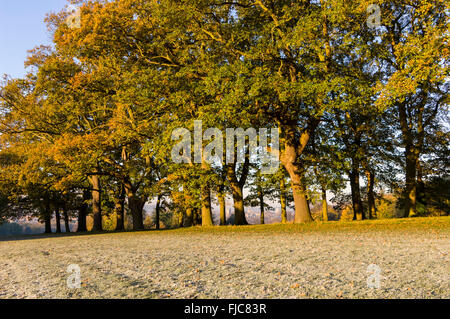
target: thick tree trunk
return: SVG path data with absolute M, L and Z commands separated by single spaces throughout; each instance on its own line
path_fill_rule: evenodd
M 244 204 L 244 192 L 241 185 L 237 179 L 236 174 L 232 165 L 228 166 L 228 175 L 230 183 L 231 189 L 231 193 L 233 198 L 234 216 L 234 225 L 248 225 L 247 218 L 245 217 Z
M 226 225 L 226 203 L 225 194 L 223 193 L 219 193 L 218 196 L 219 206 L 220 224 L 222 226 Z
M 314 221 L 311 214 L 308 200 L 306 194 L 304 185 L 302 184 L 301 177 L 294 173 L 291 176 L 293 193 L 295 208 L 295 214 L 294 223 L 306 223 Z
M 160 211 L 161 199 L 161 195 L 158 195 L 155 210 L 155 226 L 158 231 L 160 228 Z
M 288 163 L 285 167 L 290 176 L 291 180 L 294 201 L 295 207 L 295 212 L 294 223 L 305 223 L 313 221 L 305 191 L 305 188 L 302 182 L 302 176 L 298 172 L 296 167 L 292 163 Z
M 282 223 L 286 223 L 287 221 L 287 216 L 286 191 L 286 189 L 285 180 L 284 175 L 280 181 L 280 195 L 281 215 L 281 221 Z
M 235 170 L 235 165 L 227 165 L 227 176 L 229 180 L 232 192 L 234 212 L 235 215 L 234 222 L 235 225 L 248 225 L 245 214 L 244 207 L 243 188 L 242 184 L 238 181 Z
M 78 232 L 87 232 L 87 226 L 86 219 L 88 211 L 88 206 L 87 201 L 90 199 L 88 190 L 84 190 L 83 193 L 83 202 L 79 208 L 78 213 L 77 233 Z
M 44 218 L 45 226 L 45 233 L 52 233 L 51 222 L 51 213 L 47 213 L 49 214 L 45 214 Z
M 116 231 L 122 231 L 126 228 L 124 227 L 125 209 L 125 190 L 123 185 L 122 184 L 118 198 L 116 198 L 115 202 L 116 222 Z
M 131 216 L 132 216 L 133 230 L 144 230 L 143 209 L 146 202 L 146 198 L 141 197 L 137 195 L 137 191 L 135 187 L 130 183 L 124 183 L 124 187 L 128 202 L 128 206 L 130 210 Z
M 128 175 L 124 183 L 123 184 L 128 201 L 128 207 L 129 207 L 133 222 L 133 230 L 144 230 L 143 208 L 144 208 L 147 198 L 138 196 L 137 191 L 138 193 L 138 187 L 132 183 Z M 125 146 L 122 146 L 122 159 L 125 164 L 129 161 L 130 157 Z M 148 166 L 149 160 L 147 157 L 146 162 Z
M 293 130 L 290 129 L 285 132 L 286 136 L 284 151 L 281 157 L 282 162 L 291 179 L 291 185 L 293 193 L 295 208 L 295 214 L 294 223 L 305 223 L 313 221 L 310 210 L 308 201 L 305 193 L 306 188 L 302 180 L 302 173 L 297 164 L 297 154 L 302 152 L 302 148 L 305 147 L 310 135 L 308 132 L 303 133 L 301 147 L 295 141 L 295 135 Z
M 367 186 L 368 209 L 368 218 L 371 219 L 375 217 L 376 215 L 376 207 L 375 203 L 374 186 L 375 183 L 374 178 L 375 180 L 374 172 L 370 170 L 366 170 Z
M 248 225 L 246 218 L 244 209 L 244 205 L 243 190 L 239 184 L 239 183 L 234 182 L 230 182 L 232 191 L 233 202 L 235 217 L 234 224 L 237 225 Z
M 191 208 L 187 208 L 185 213 L 186 217 L 185 226 L 187 227 L 191 227 L 195 225 L 195 214 L 193 209 Z
M 92 231 L 102 231 L 102 221 L 101 198 L 101 188 L 100 179 L 98 175 L 94 175 L 89 178 L 92 186 L 92 204 L 93 222 L 93 226 Z
M 249 150 L 247 147 L 245 161 L 243 165 L 241 175 L 239 180 L 236 173 L 236 156 L 237 152 L 235 152 L 235 162 L 226 166 L 226 174 L 230 184 L 232 192 L 234 211 L 235 215 L 234 222 L 235 225 L 249 225 L 245 215 L 244 204 L 243 189 L 248 175 L 250 163 L 249 154 Z
M 71 232 L 70 227 L 70 222 L 67 210 L 67 207 L 65 203 L 63 205 L 63 216 L 64 220 L 65 230 L 66 233 L 70 233 Z
M 202 226 L 213 226 L 212 212 L 211 207 L 211 197 L 209 185 L 202 188 L 202 196 L 201 200 L 202 208 L 201 206 L 202 216 Z
M 133 224 L 133 230 L 144 230 L 143 215 L 143 209 L 145 204 L 145 200 L 144 200 L 131 191 L 127 190 L 128 201 L 128 205 L 132 216 Z
M 353 210 L 354 213 L 353 220 L 361 220 L 365 219 L 364 211 L 361 198 L 360 189 L 360 183 L 359 178 L 360 180 L 359 167 L 359 162 L 353 159 L 352 165 L 352 169 L 349 175 L 350 179 L 351 190 Z
M 56 233 L 61 233 L 61 218 L 59 210 L 59 208 L 58 206 L 55 210 L 56 227 Z
M 328 221 L 328 211 L 327 198 L 326 191 L 325 187 L 322 187 L 322 209 L 323 221 Z
M 125 201 L 124 199 L 120 199 L 115 205 L 116 217 L 116 231 L 122 231 L 125 229 L 124 222 L 125 205 Z

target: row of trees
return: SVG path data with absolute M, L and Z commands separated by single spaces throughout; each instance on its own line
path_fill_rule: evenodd
M 78 231 L 86 231 L 86 215 L 92 214 L 94 230 L 103 230 L 102 213 L 115 211 L 117 231 L 124 229 L 124 211 L 129 210 L 134 230 L 144 229 L 143 207 L 148 201 L 156 201 L 156 224 L 159 228 L 159 211 L 165 207 L 178 214 L 180 225 L 213 225 L 212 204 L 216 199 L 220 207 L 220 223 L 225 224 L 225 197 L 230 193 L 234 204 L 234 224 L 241 225 L 248 223 L 244 212 L 244 187 L 250 191 L 246 203 L 261 207 L 262 223 L 268 200 L 280 199 L 282 220 L 286 222 L 286 209 L 292 197 L 296 223 L 311 222 L 310 202 L 318 198 L 323 201 L 323 218 L 327 219 L 327 193 L 343 194 L 349 181 L 354 219 L 375 218 L 376 199 L 383 188 L 399 193 L 404 217 L 418 215 L 428 205 L 420 197 L 426 185 L 435 179 L 445 184 L 448 178 L 448 82 L 449 64 L 448 2 L 443 0 L 399 1 L 378 0 L 380 26 L 367 24 L 369 1 L 313 0 L 298 1 L 274 0 L 229 1 L 209 0 L 184 1 L 116 0 L 112 1 L 77 1 L 81 20 L 78 28 L 67 22 L 68 12 L 49 14 L 46 21 L 53 37 L 53 45 L 34 48 L 26 62 L 29 72 L 24 79 L 5 78 L 0 91 L 0 210 L 2 219 L 38 216 L 50 231 L 53 211 L 59 226 L 61 217 L 68 225 L 74 215 L 78 220 Z M 203 127 L 228 128 L 278 128 L 280 135 L 280 168 L 275 175 L 261 175 L 261 164 L 250 164 L 248 151 L 244 163 L 207 164 L 174 164 L 170 155 L 175 142 L 171 138 L 173 129 L 184 127 L 193 131 L 194 120 L 202 120 Z M 438 204 L 446 214 L 448 210 L 448 198 Z

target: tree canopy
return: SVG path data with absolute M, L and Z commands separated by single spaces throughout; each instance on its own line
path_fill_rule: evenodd
M 376 200 L 387 193 L 396 194 L 403 217 L 435 213 L 448 214 L 448 197 L 438 191 L 438 185 L 448 185 L 449 120 L 448 115 L 449 40 L 448 23 L 449 3 L 442 0 L 408 1 L 376 0 L 380 25 L 370 24 L 369 1 L 319 0 L 294 1 L 284 0 L 220 1 L 76 0 L 80 22 L 77 27 L 67 22 L 68 12 L 51 13 L 46 19 L 53 41 L 52 45 L 34 48 L 26 62 L 28 73 L 23 79 L 4 78 L 0 90 L 0 220 L 34 216 L 45 222 L 49 233 L 52 214 L 58 217 L 61 211 L 66 222 L 77 217 L 79 231 L 86 231 L 86 216 L 93 215 L 92 230 L 105 229 L 105 218 L 112 214 L 116 217 L 114 229 L 123 230 L 128 215 L 134 230 L 145 229 L 145 203 L 156 202 L 155 222 L 159 228 L 160 215 L 169 211 L 178 226 L 214 225 L 215 197 L 220 208 L 220 225 L 226 224 L 226 196 L 232 197 L 235 225 L 248 224 L 244 205 L 259 206 L 264 223 L 264 210 L 279 200 L 282 221 L 287 222 L 286 207 L 292 197 L 295 223 L 312 222 L 311 203 L 319 197 L 323 205 L 323 219 L 328 220 L 329 194 L 334 194 L 336 204 L 350 191 L 354 219 L 377 218 Z M 213 140 L 226 143 L 226 128 L 267 128 L 279 132 L 279 169 L 273 176 L 261 174 L 262 159 L 253 159 L 249 137 L 241 154 L 234 140 L 235 159 L 207 161 L 203 149 Z M 177 142 L 172 133 L 178 128 L 188 129 L 190 138 L 191 158 L 181 163 L 172 161 L 171 153 Z M 203 128 L 197 137 L 194 128 L 200 120 Z M 224 134 L 208 134 L 207 128 L 216 128 Z M 273 135 L 269 144 L 274 147 Z

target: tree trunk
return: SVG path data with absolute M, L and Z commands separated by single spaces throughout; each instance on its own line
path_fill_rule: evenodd
M 233 202 L 235 217 L 234 224 L 237 225 L 248 225 L 248 223 L 246 219 L 244 208 L 243 194 L 243 190 L 240 186 L 239 183 L 231 183 Z
M 160 211 L 161 199 L 161 195 L 158 195 L 155 210 L 155 225 L 157 230 L 161 229 L 160 228 Z
M 94 175 L 89 178 L 92 186 L 92 207 L 93 219 L 94 221 L 92 231 L 102 231 L 102 222 L 101 199 L 101 188 L 100 179 L 98 175 Z
M 202 197 L 201 201 L 202 207 L 201 206 L 202 216 L 202 226 L 213 226 L 212 212 L 211 207 L 211 197 L 209 185 L 202 188 Z
M 67 209 L 66 203 L 64 203 L 62 209 L 63 207 L 63 216 L 64 220 L 65 230 L 66 233 L 70 233 L 71 232 L 70 227 L 70 222 L 68 214 Z
M 185 215 L 185 227 L 192 227 L 196 225 L 196 218 L 195 209 L 192 207 L 193 201 L 191 194 L 187 191 L 188 187 L 185 185 L 183 185 L 184 193 L 184 204 L 186 208 Z
M 405 174 L 406 176 L 404 194 L 403 193 L 404 201 L 404 217 L 411 217 L 417 215 L 417 208 L 416 204 L 417 196 L 417 169 L 419 165 L 419 159 L 424 143 L 425 127 L 423 119 L 426 100 L 426 94 L 422 92 L 425 95 L 422 100 L 422 105 L 417 105 L 417 114 L 413 115 L 415 116 L 414 122 L 417 124 L 417 139 L 415 144 L 414 141 L 414 135 L 412 132 L 410 125 L 413 120 L 408 121 L 409 114 L 408 113 L 406 103 L 398 103 L 399 120 L 402 133 L 403 143 L 405 147 Z M 436 116 L 436 113 L 426 120 L 429 121 Z
M 235 216 L 234 223 L 236 225 L 248 225 L 245 214 L 244 207 L 243 188 L 237 179 L 235 169 L 235 165 L 228 165 L 227 170 L 227 174 L 230 184 L 232 192 L 234 211 Z
M 302 184 L 301 177 L 296 173 L 291 173 L 292 189 L 293 193 L 295 208 L 295 214 L 294 223 L 305 223 L 313 221 L 310 210 L 309 204 L 306 196 L 305 189 L 304 185 Z
M 313 221 L 305 191 L 305 188 L 302 182 L 302 177 L 299 173 L 296 167 L 291 163 L 286 163 L 285 167 L 291 179 L 292 188 L 295 207 L 295 212 L 294 223 L 305 223 Z
M 191 208 L 187 208 L 185 213 L 186 217 L 185 226 L 187 227 L 191 227 L 195 225 L 195 214 L 193 209 Z
M 249 170 L 250 164 L 249 151 L 248 147 L 245 152 L 245 161 L 243 165 L 241 175 L 239 180 L 236 173 L 237 151 L 235 152 L 235 156 L 234 163 L 226 165 L 226 174 L 231 186 L 233 201 L 234 211 L 235 215 L 234 222 L 235 225 L 249 225 L 245 215 L 244 204 L 243 189 L 245 185 Z
M 143 208 L 145 204 L 145 200 L 144 200 L 138 196 L 133 192 L 127 188 L 128 204 L 132 216 L 133 222 L 133 230 L 144 230 L 143 215 Z
M 322 209 L 323 221 L 328 221 L 328 211 L 327 198 L 326 191 L 325 187 L 322 187 Z
M 78 213 L 77 233 L 78 232 L 87 232 L 87 226 L 86 219 L 88 210 L 88 206 L 87 202 L 89 199 L 89 193 L 86 189 L 83 192 L 83 202 L 79 208 Z
M 258 196 L 260 207 L 260 224 L 265 224 L 265 219 L 264 202 L 264 195 L 263 191 L 262 186 L 258 184 Z
M 296 163 L 297 157 L 297 147 L 294 141 L 295 135 L 292 131 L 286 131 L 286 140 L 283 155 L 281 156 L 281 160 L 284 166 L 290 177 L 295 207 L 295 214 L 294 223 L 305 223 L 313 221 L 305 191 L 306 188 L 303 184 L 302 179 L 302 175 L 301 170 L 297 167 Z M 306 143 L 309 137 L 303 137 L 304 143 Z
M 406 148 L 406 182 L 404 196 L 404 217 L 411 217 L 417 215 L 416 206 L 416 192 L 417 184 L 416 180 L 417 170 L 416 171 L 417 165 L 417 159 L 415 155 L 414 148 L 410 146 Z
M 146 203 L 146 199 L 137 195 L 137 191 L 135 187 L 130 183 L 124 183 L 124 187 L 125 191 L 128 201 L 128 206 L 130 210 L 131 216 L 132 216 L 133 230 L 137 231 L 138 230 L 144 230 L 143 209 Z
M 426 191 L 425 183 L 423 180 L 423 176 L 422 167 L 419 160 L 418 161 L 417 167 L 416 190 L 416 214 L 419 215 L 419 214 L 422 210 L 426 209 L 426 205 L 427 205 L 425 193 Z M 420 206 L 420 211 L 419 209 Z
M 178 223 L 178 227 L 180 228 L 184 227 L 184 221 L 185 213 L 182 211 L 181 211 L 179 216 Z
M 350 180 L 352 200 L 353 210 L 354 213 L 353 220 L 361 220 L 365 219 L 364 211 L 361 198 L 360 189 L 360 185 L 359 178 L 360 180 L 359 167 L 359 162 L 354 159 L 352 161 L 352 169 L 350 173 Z
M 201 225 L 202 221 L 201 215 L 199 211 L 199 209 L 195 208 L 194 210 L 193 208 L 194 225 Z
M 44 214 L 45 232 L 46 234 L 48 233 L 52 233 L 51 222 L 52 215 L 50 205 L 50 200 L 47 195 L 44 199 L 45 203 Z
M 115 208 L 116 216 L 116 231 L 122 231 L 126 228 L 124 227 L 125 209 L 125 190 L 123 185 L 121 185 L 120 193 L 119 194 L 118 198 L 116 198 Z
M 375 180 L 374 172 L 370 170 L 366 170 L 367 186 L 368 209 L 368 218 L 371 219 L 375 217 L 376 215 L 376 207 L 375 203 L 374 186 L 375 183 L 374 178 Z
M 286 223 L 287 221 L 287 217 L 286 192 L 286 188 L 284 175 L 280 181 L 280 195 L 281 215 L 281 221 L 282 223 Z
M 51 222 L 51 213 L 46 213 L 44 217 L 45 221 L 45 233 L 52 233 Z
M 56 233 L 61 233 L 61 218 L 59 210 L 59 208 L 58 206 L 55 210 L 56 227 Z
M 225 194 L 223 193 L 219 193 L 218 196 L 219 205 L 220 215 L 220 225 L 222 226 L 226 225 L 226 203 Z

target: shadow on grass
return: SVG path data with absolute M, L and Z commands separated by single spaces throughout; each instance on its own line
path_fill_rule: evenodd
M 97 231 L 79 232 L 75 232 L 65 233 L 67 232 L 59 233 L 49 233 L 26 235 L 9 235 L 0 237 L 0 242 L 16 241 L 29 240 L 43 239 L 52 238 L 78 237 L 88 236 L 103 235 L 110 234 L 133 233 L 142 233 L 163 231 L 164 230 L 149 229 L 137 231 L 133 230 L 127 231 Z

